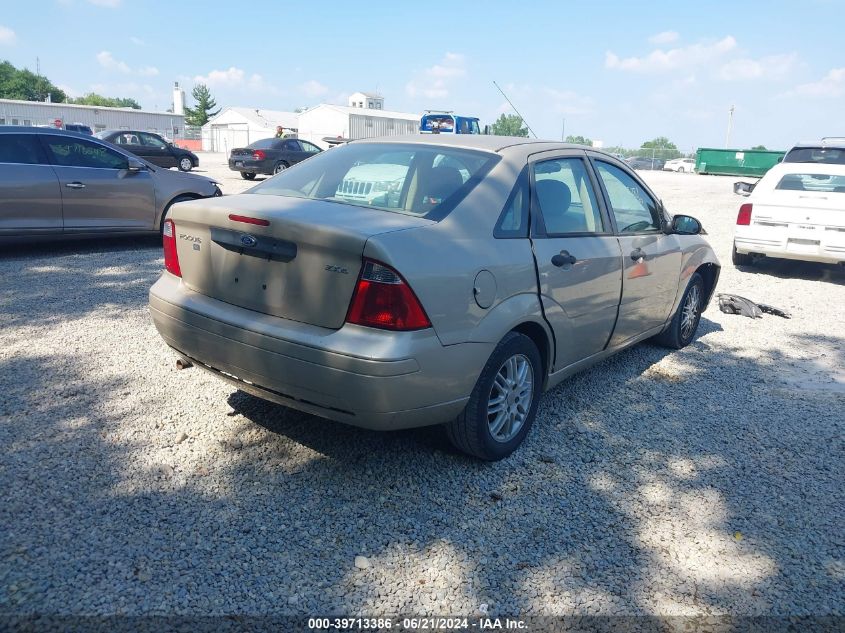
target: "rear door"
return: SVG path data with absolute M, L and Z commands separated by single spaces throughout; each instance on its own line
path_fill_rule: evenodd
M 283 142 L 282 149 L 282 159 L 289 163 L 291 165 L 298 163 L 311 155 L 309 152 L 305 152 L 299 140 L 295 139 L 287 139 Z
M 48 159 L 52 164 L 60 185 L 65 232 L 115 231 L 124 230 L 155 230 L 155 196 L 154 183 L 151 172 L 145 170 L 135 173 L 128 171 L 128 157 L 96 141 L 69 136 L 44 134 L 40 136 Z
M 622 286 L 622 296 L 617 323 L 610 346 L 615 346 L 666 322 L 678 291 L 682 255 L 678 237 L 663 233 L 662 205 L 631 172 L 596 155 L 592 155 L 592 162 L 601 186 L 602 193 L 619 241 L 624 267 Z
M 28 233 L 60 233 L 62 229 L 62 211 L 59 181 L 53 169 L 48 163 L 35 134 L 0 134 L 0 236 Z
M 177 160 L 172 151 L 169 145 L 156 135 L 144 132 L 140 132 L 138 135 L 145 153 L 144 158 L 157 165 L 163 167 L 168 168 L 177 166 Z
M 540 153 L 529 162 L 532 191 L 532 238 L 539 278 L 541 298 L 547 320 L 553 329 L 556 341 L 555 371 L 603 350 L 610 339 L 617 316 L 622 282 L 622 257 L 619 244 L 611 229 L 610 221 L 602 212 L 584 152 L 574 149 L 568 152 Z

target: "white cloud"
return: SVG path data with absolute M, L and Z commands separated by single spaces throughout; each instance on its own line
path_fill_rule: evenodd
M 142 76 L 155 76 L 159 75 L 159 70 L 155 67 L 151 66 L 147 66 L 138 69 L 138 74 Z
M 139 46 L 144 46 L 145 44 L 144 40 L 135 36 L 131 36 L 129 39 L 132 44 Z
M 117 8 L 122 5 L 122 0 L 86 0 L 91 4 L 97 6 L 108 8 Z
M 6 45 L 10 46 L 15 44 L 17 39 L 16 33 L 10 28 L 0 25 L 0 45 Z
M 416 74 L 406 85 L 406 93 L 412 97 L 422 96 L 431 99 L 445 98 L 449 96 L 451 87 L 454 82 L 466 75 L 466 59 L 462 54 L 447 52 L 439 63 L 433 65 Z
M 782 78 L 794 68 L 798 57 L 795 53 L 763 57 L 759 59 L 741 58 L 731 60 L 721 66 L 716 73 L 717 78 L 728 81 L 763 79 L 777 79 Z
M 226 70 L 212 70 L 206 76 L 198 75 L 194 77 L 194 82 L 198 84 L 202 83 L 210 87 L 215 86 L 236 86 L 244 83 L 245 72 L 241 69 L 233 66 Z
M 575 92 L 567 90 L 562 91 L 549 87 L 545 87 L 540 91 L 543 96 L 543 101 L 549 104 L 552 111 L 562 115 L 584 115 L 593 111 L 594 102 L 590 97 L 586 97 Z
M 329 88 L 315 80 L 312 79 L 298 86 L 296 90 L 306 96 L 312 98 L 323 96 L 329 92 Z
M 674 31 L 665 31 L 654 35 L 649 38 L 649 42 L 656 45 L 667 44 L 673 43 L 679 39 L 679 34 Z
M 736 48 L 737 42 L 733 36 L 727 36 L 719 40 L 666 50 L 656 49 L 644 57 L 635 57 L 621 58 L 611 51 L 607 51 L 605 57 L 605 67 L 611 69 L 642 73 L 658 73 L 694 67 L 711 62 Z
M 110 51 L 102 51 L 96 55 L 98 63 L 104 68 L 108 70 L 115 70 L 124 73 L 130 73 L 131 70 L 127 64 L 114 58 Z
M 845 94 L 845 67 L 831 69 L 820 81 L 801 84 L 787 94 L 787 96 L 830 97 L 839 96 Z

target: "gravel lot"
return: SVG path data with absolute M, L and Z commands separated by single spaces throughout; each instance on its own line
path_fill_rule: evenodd
M 707 310 L 696 342 L 678 353 L 643 344 L 569 380 L 544 397 L 530 439 L 511 459 L 495 464 L 481 464 L 452 451 L 438 428 L 379 435 L 294 412 L 243 394 L 200 370 L 179 371 L 147 315 L 147 292 L 162 267 L 158 240 L 124 240 L 5 249 L 0 257 L 0 521 L 0 612 L 72 614 L 473 614 L 486 610 L 491 614 L 845 614 L 844 458 L 845 404 L 845 274 L 836 268 L 783 262 L 740 272 L 729 263 L 733 224 L 740 199 L 731 193 L 732 178 L 644 172 L 644 176 L 672 210 L 700 217 L 724 266 L 719 288 L 791 310 L 792 321 L 768 315 L 756 321 Z M 227 194 L 250 186 L 222 165 L 222 156 L 201 156 L 203 171 L 220 179 Z

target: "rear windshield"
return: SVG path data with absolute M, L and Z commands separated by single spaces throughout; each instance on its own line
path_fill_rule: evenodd
M 418 144 L 351 143 L 316 155 L 250 189 L 247 193 L 325 200 L 379 209 L 440 220 L 477 184 L 500 158 L 490 153 Z
M 779 190 L 788 190 L 833 193 L 845 193 L 845 176 L 836 175 L 805 173 L 797 173 L 784 175 L 775 188 Z
M 272 149 L 278 144 L 282 142 L 280 139 L 271 138 L 267 138 L 256 141 L 247 146 L 248 148 L 255 149 Z
M 845 149 L 838 148 L 810 147 L 805 148 L 795 148 L 789 151 L 784 158 L 784 162 L 791 163 L 816 163 L 845 165 Z

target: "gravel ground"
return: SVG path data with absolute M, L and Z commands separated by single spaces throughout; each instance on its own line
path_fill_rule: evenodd
M 452 451 L 438 428 L 378 434 L 300 414 L 243 394 L 200 370 L 179 371 L 147 314 L 147 291 L 162 267 L 158 240 L 111 241 L 6 249 L 0 257 L 0 513 L 0 612 L 72 614 L 474 614 L 759 614 L 845 614 L 843 443 L 845 392 L 845 275 L 836 268 L 786 263 L 739 272 L 729 263 L 732 229 L 739 200 L 731 191 L 732 178 L 644 173 L 671 210 L 700 217 L 724 266 L 719 288 L 789 309 L 795 318 L 753 320 L 722 314 L 713 306 L 704 314 L 697 342 L 679 352 L 642 344 L 564 383 L 545 397 L 528 441 L 510 460 L 481 464 Z M 221 157 L 202 156 L 203 170 L 221 179 L 227 194 L 249 184 L 213 162 Z

